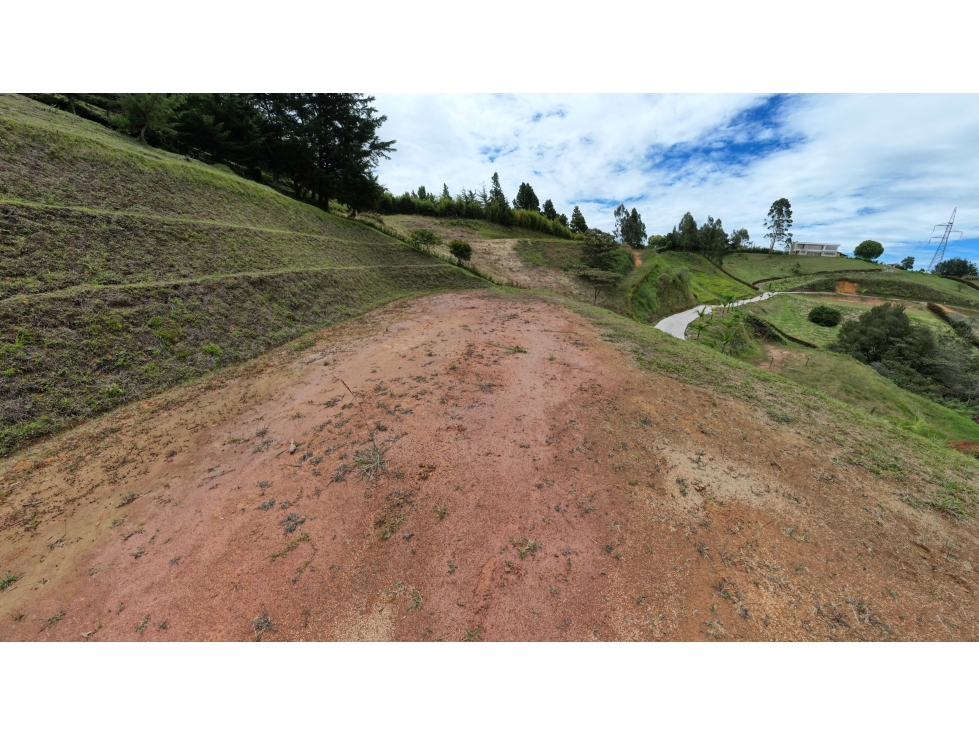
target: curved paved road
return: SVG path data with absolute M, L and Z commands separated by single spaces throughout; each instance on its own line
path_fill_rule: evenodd
M 700 306 L 670 316 L 662 320 L 655 325 L 656 328 L 680 339 L 685 339 L 685 331 L 688 325 L 698 318 L 702 313 L 711 313 L 713 309 L 711 306 Z M 756 297 L 739 301 L 729 304 L 727 308 L 740 306 L 748 303 L 766 300 L 778 293 L 772 292 L 765 292 Z

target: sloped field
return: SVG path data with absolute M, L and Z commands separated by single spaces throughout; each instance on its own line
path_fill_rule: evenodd
M 163 388 L 253 356 L 315 327 L 343 320 L 396 297 L 435 290 L 482 287 L 485 281 L 410 248 L 374 229 L 287 198 L 269 188 L 191 160 L 149 148 L 99 126 L 12 94 L 0 96 L 0 381 L 0 456 L 42 435 Z
M 448 293 L 414 300 L 321 332 L 299 351 L 283 349 L 199 383 L 131 406 L 0 462 L 0 552 L 9 580 L 0 595 L 0 640 L 967 640 L 979 634 L 976 600 L 976 462 L 821 394 L 601 310 L 569 302 L 579 314 L 541 298 Z

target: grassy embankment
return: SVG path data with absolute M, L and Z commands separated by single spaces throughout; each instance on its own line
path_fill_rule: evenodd
M 719 304 L 725 299 L 738 299 L 754 297 L 758 292 L 730 277 L 716 267 L 704 257 L 695 253 L 673 252 L 663 252 L 659 256 L 665 264 L 674 269 L 686 268 L 691 274 L 690 287 L 699 304 Z
M 508 227 L 489 221 L 470 219 L 444 219 L 415 215 L 385 215 L 382 224 L 407 235 L 414 229 L 429 229 L 447 240 L 455 237 L 459 237 L 468 241 L 506 239 L 521 239 L 561 243 L 578 246 L 577 242 L 557 237 L 546 233 L 518 227 Z
M 20 96 L 0 95 L 0 329 L 0 456 L 15 449 L 26 441 L 219 367 L 247 359 L 316 327 L 339 321 L 397 297 L 440 289 L 481 287 L 487 284 L 461 270 L 413 250 L 375 230 L 287 198 L 269 188 L 204 164 L 143 146 L 131 139 L 66 113 L 54 111 Z
M 813 349 L 787 342 L 773 355 L 765 355 L 759 343 L 753 342 L 742 352 L 741 359 L 766 368 L 805 387 L 818 390 L 828 396 L 875 414 L 914 434 L 941 442 L 952 440 L 979 441 L 979 426 L 969 413 L 940 405 L 926 398 L 902 389 L 867 365 L 847 356 L 822 349 Z M 824 347 L 835 341 L 841 327 L 822 327 L 808 321 L 807 316 L 812 307 L 822 304 L 842 310 L 845 320 L 852 320 L 871 308 L 872 304 L 827 297 L 809 297 L 785 295 L 742 307 L 742 311 L 754 314 L 790 335 Z M 951 328 L 922 306 L 907 304 L 907 313 L 912 320 L 937 331 L 951 332 Z M 704 337 L 705 342 L 712 333 L 708 330 Z
M 893 270 L 879 273 L 858 274 L 854 273 L 839 276 L 860 283 L 856 293 L 865 296 L 874 296 L 912 301 L 941 303 L 954 307 L 979 309 L 979 290 L 961 282 L 929 274 Z M 772 291 L 788 291 L 835 292 L 837 276 L 812 275 L 778 279 L 765 284 L 765 289 Z
M 928 435 L 929 428 L 937 431 L 937 426 L 947 429 L 950 439 L 967 434 L 972 429 L 959 421 L 959 415 L 900 389 L 855 360 L 819 351 L 818 359 L 827 359 L 823 382 L 813 376 L 804 380 L 793 375 L 794 365 L 786 365 L 786 373 L 770 372 L 695 342 L 682 341 L 598 308 L 567 300 L 566 305 L 602 327 L 606 340 L 619 343 L 623 351 L 634 356 L 640 368 L 664 374 L 690 385 L 704 386 L 720 397 L 733 397 L 763 409 L 774 426 L 798 433 L 839 456 L 839 461 L 860 466 L 895 483 L 900 498 L 914 507 L 929 507 L 962 519 L 974 516 L 979 509 L 979 461 L 945 446 L 939 435 Z M 840 373 L 832 359 L 846 360 L 870 373 L 860 371 L 867 378 L 864 399 L 846 393 L 846 389 L 856 390 L 852 377 Z M 876 402 L 907 406 L 903 421 L 892 413 L 884 413 Z M 837 395 L 825 380 L 838 374 Z M 892 396 L 876 399 L 870 394 L 872 388 Z
M 826 346 L 835 341 L 843 323 L 849 320 L 857 320 L 862 313 L 870 310 L 874 304 L 855 300 L 844 300 L 839 298 L 812 296 L 781 295 L 765 301 L 748 304 L 742 307 L 746 311 L 754 314 L 789 334 L 822 347 Z M 912 320 L 937 331 L 953 333 L 950 326 L 919 304 L 908 303 L 905 311 Z M 840 310 L 843 316 L 841 323 L 834 327 L 821 326 L 808 321 L 808 314 L 816 305 L 825 305 Z
M 837 258 L 776 254 L 770 255 L 759 253 L 734 253 L 724 258 L 724 269 L 736 277 L 753 284 L 766 280 L 804 275 L 828 271 L 863 271 L 882 270 L 882 265 L 852 258 Z

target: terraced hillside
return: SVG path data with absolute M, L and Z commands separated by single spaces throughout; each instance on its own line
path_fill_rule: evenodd
M 818 273 L 851 271 L 858 272 L 883 270 L 883 265 L 852 258 L 836 258 L 788 255 L 781 253 L 775 253 L 771 255 L 760 253 L 733 253 L 724 259 L 724 268 L 737 278 L 753 283 L 758 283 L 766 280 Z
M 195 161 L 153 149 L 102 127 L 14 95 L 0 95 L 0 382 L 0 455 L 28 440 L 222 366 L 255 356 L 310 329 L 334 323 L 400 296 L 436 290 L 483 287 L 485 281 L 422 253 L 363 224 L 338 217 L 286 197 L 269 188 Z

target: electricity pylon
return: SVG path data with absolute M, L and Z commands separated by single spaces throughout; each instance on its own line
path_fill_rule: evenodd
M 934 267 L 943 261 L 950 234 L 958 234 L 960 238 L 963 233 L 959 230 L 954 230 L 953 226 L 957 208 L 954 208 L 951 216 L 948 222 L 935 225 L 933 228 L 933 234 L 929 239 L 930 244 L 935 238 L 940 238 L 940 242 L 933 256 L 927 271 L 932 271 Z M 940 227 L 945 228 L 941 234 L 934 234 L 935 229 Z

